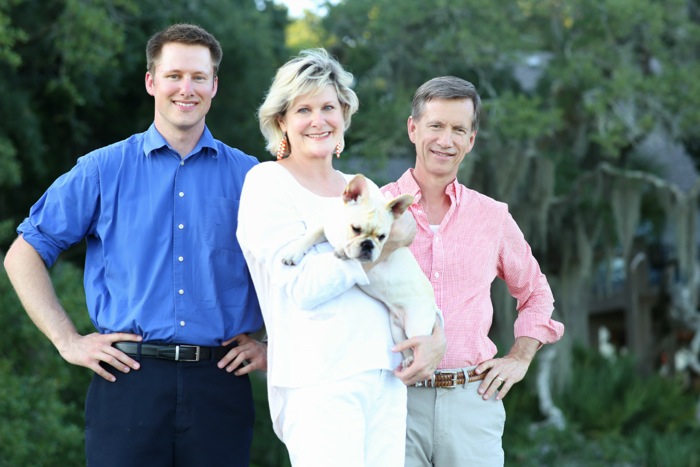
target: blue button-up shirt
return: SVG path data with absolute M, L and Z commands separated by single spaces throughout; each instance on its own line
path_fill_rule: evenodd
M 87 244 L 84 283 L 89 313 L 95 327 L 102 333 L 123 331 L 142 335 L 144 340 L 212 346 L 241 333 L 256 331 L 263 326 L 258 301 L 236 235 L 239 198 L 245 175 L 257 160 L 214 139 L 207 128 L 193 150 L 184 160 L 179 156 L 152 125 L 147 131 L 81 157 L 71 171 L 59 177 L 31 209 L 30 216 L 16 229 L 38 252 L 49 268 L 61 252 L 86 238 Z

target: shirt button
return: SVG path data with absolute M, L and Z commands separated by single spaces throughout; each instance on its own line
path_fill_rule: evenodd
M 180 198 L 184 197 L 184 192 L 179 192 L 179 197 L 182 197 Z
M 180 163 L 181 166 L 184 166 L 185 165 L 185 161 L 183 159 Z
M 184 261 L 184 257 L 183 256 L 179 256 L 178 259 L 179 262 L 183 262 Z
M 185 326 L 185 321 L 180 321 L 180 326 L 183 327 Z
M 439 272 L 435 272 L 434 275 L 435 278 L 439 278 L 440 275 Z
M 180 230 L 184 229 L 184 224 L 179 224 L 178 227 Z
M 180 295 L 183 295 L 184 294 L 184 290 L 182 289 L 181 289 L 178 291 Z

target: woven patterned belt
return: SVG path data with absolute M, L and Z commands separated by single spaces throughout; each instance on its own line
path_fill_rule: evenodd
M 468 383 L 483 380 L 485 377 L 487 372 L 477 375 L 474 370 L 468 370 L 460 369 L 458 370 L 437 370 L 431 378 L 415 383 L 414 387 L 419 387 L 432 388 L 436 387 L 443 388 L 454 388 L 460 385 L 464 386 Z

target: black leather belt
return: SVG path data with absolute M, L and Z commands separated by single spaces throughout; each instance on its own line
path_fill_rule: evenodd
M 194 362 L 204 360 L 219 360 L 225 356 L 229 350 L 236 346 L 236 343 L 226 346 L 212 347 L 177 344 L 153 344 L 133 342 L 117 342 L 112 345 L 119 350 L 130 356 L 136 356 L 156 358 L 182 362 Z

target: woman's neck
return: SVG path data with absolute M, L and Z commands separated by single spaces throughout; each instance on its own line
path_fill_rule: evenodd
M 292 158 L 295 156 L 291 156 L 278 162 L 288 170 L 297 181 L 300 184 L 308 190 L 320 196 L 329 197 L 336 197 L 341 195 L 345 189 L 346 183 L 345 178 L 333 168 L 330 159 L 304 160 Z

